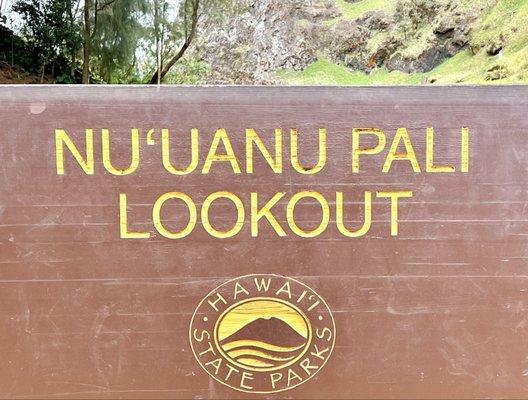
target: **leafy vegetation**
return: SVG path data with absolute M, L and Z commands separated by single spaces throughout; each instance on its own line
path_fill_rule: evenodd
M 419 84 L 421 79 L 421 74 L 409 74 L 398 71 L 388 71 L 384 68 L 375 70 L 369 75 L 361 71 L 352 71 L 343 66 L 335 64 L 325 59 L 320 59 L 315 62 L 302 71 L 292 71 L 280 70 L 278 73 L 279 78 L 285 83 L 305 85 L 375 85 L 398 84 Z
M 335 12 L 319 20 L 320 27 L 329 31 L 339 28 L 344 36 L 333 36 L 330 47 L 345 44 L 342 58 L 318 50 L 313 55 L 317 60 L 303 70 L 280 70 L 274 75 L 279 83 L 294 84 L 381 85 L 390 84 L 515 83 L 528 81 L 528 0 L 362 0 L 351 2 L 344 0 L 317 0 L 314 9 L 337 8 L 342 13 L 337 18 Z M 220 22 L 229 8 L 236 8 L 232 0 L 0 0 L 0 82 L 113 83 L 155 83 L 160 82 L 197 84 L 214 69 L 214 62 L 208 65 L 195 39 L 201 32 L 201 19 Z M 422 69 L 426 73 L 408 73 L 389 70 L 382 65 L 404 70 L 418 70 L 400 66 L 409 60 L 413 61 L 431 49 L 431 43 L 438 39 L 431 21 L 439 22 L 437 4 L 479 17 L 466 22 L 471 26 L 461 50 L 451 57 Z M 345 36 L 358 25 L 351 22 L 374 10 L 383 10 L 389 23 L 353 37 Z M 224 56 L 244 61 L 244 56 L 253 50 L 249 43 Z M 300 30 L 310 31 L 316 24 L 305 13 L 296 22 Z M 13 30 L 5 27 L 7 2 L 11 3 L 8 11 L 18 19 L 19 26 Z M 391 65 L 379 56 L 390 51 L 402 58 L 401 64 Z M 362 53 L 358 53 L 353 45 L 364 38 Z M 241 3 L 243 12 L 252 12 L 247 3 Z
M 12 76 L 40 74 L 39 82 L 74 83 L 159 83 L 167 76 L 177 80 L 183 79 L 192 81 L 192 74 L 201 71 L 202 66 L 191 59 L 179 66 L 179 71 L 171 71 L 177 62 L 184 56 L 197 34 L 200 20 L 206 16 L 216 16 L 220 7 L 229 1 L 222 0 L 106 0 L 0 0 L 0 68 L 7 69 Z M 1 24 L 6 22 L 6 1 L 10 1 L 9 16 L 20 23 L 21 27 L 15 32 Z
M 363 0 L 355 2 L 350 3 L 344 0 L 336 0 L 336 5 L 340 8 L 342 12 L 342 16 L 333 19 L 328 22 L 331 24 L 335 23 L 342 19 L 354 20 L 359 17 L 366 12 L 370 10 L 386 10 L 390 12 L 393 10 L 395 1 L 393 0 Z
M 513 83 L 526 82 L 528 78 L 528 24 L 528 0 L 500 0 L 490 7 L 473 29 L 471 48 L 463 51 L 446 61 L 428 74 L 431 79 L 439 83 Z M 495 51 L 501 49 L 496 55 L 490 54 L 491 46 L 495 46 Z M 490 1 L 483 1 L 483 6 L 489 6 Z
M 279 71 L 278 78 L 283 82 L 291 84 L 331 84 L 354 85 L 389 84 L 415 84 L 423 82 L 442 84 L 464 83 L 473 84 L 506 83 L 528 82 L 528 0 L 462 0 L 456 3 L 460 10 L 473 10 L 482 11 L 481 16 L 470 31 L 470 45 L 428 72 L 410 74 L 394 71 L 390 72 L 383 68 L 375 70 L 369 74 L 361 71 L 352 71 L 343 66 L 333 63 L 326 59 L 317 60 L 303 71 Z M 415 35 L 399 38 L 407 44 L 401 53 L 405 57 L 412 57 L 421 53 L 434 33 L 426 21 L 411 21 L 397 21 L 398 27 L 402 32 L 413 31 Z M 367 11 L 380 9 L 394 13 L 396 1 L 364 0 L 348 4 L 345 0 L 336 0 L 337 5 L 341 8 L 343 15 L 330 21 L 334 23 L 341 19 L 356 19 Z M 369 39 L 367 47 L 371 52 L 388 36 L 388 32 L 378 32 Z

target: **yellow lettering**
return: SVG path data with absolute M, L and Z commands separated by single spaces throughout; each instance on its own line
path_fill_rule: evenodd
M 215 371 L 215 375 L 217 375 L 219 371 L 221 364 L 222 361 L 221 358 L 218 358 L 214 360 L 209 362 L 205 363 L 205 365 L 211 365 L 213 366 Z
M 315 353 L 314 351 L 310 352 L 310 354 L 322 360 L 324 360 L 325 359 L 324 354 L 330 350 L 331 349 L 327 348 L 320 350 L 319 349 L 317 345 L 317 344 L 314 345 Z
M 156 228 L 159 233 L 166 238 L 175 239 L 183 238 L 191 233 L 195 226 L 197 221 L 197 214 L 196 207 L 192 199 L 186 194 L 179 192 L 170 192 L 162 195 L 156 201 L 153 208 L 153 221 Z M 161 221 L 161 209 L 164 203 L 170 199 L 178 199 L 183 201 L 187 206 L 189 213 L 189 221 L 185 228 L 178 232 L 172 232 L 165 228 Z
M 271 383 L 272 385 L 272 389 L 275 389 L 276 387 L 276 383 L 282 379 L 282 373 L 271 373 L 270 376 Z
M 285 194 L 284 192 L 279 192 L 274 195 L 259 211 L 258 206 L 258 194 L 255 192 L 251 192 L 251 237 L 257 237 L 259 228 L 258 223 L 261 218 L 265 217 L 279 236 L 288 236 L 284 230 L 276 219 L 274 215 L 272 214 L 271 209 Z
M 174 175 L 185 175 L 190 173 L 194 171 L 198 165 L 199 155 L 198 129 L 193 128 L 191 131 L 191 160 L 188 166 L 184 169 L 180 169 L 176 168 L 171 164 L 170 157 L 170 137 L 168 129 L 162 129 L 162 159 L 164 167 L 168 172 Z
M 296 379 L 300 381 L 302 381 L 301 377 L 290 368 L 288 370 L 287 384 L 288 388 L 292 383 L 293 380 Z
M 300 364 L 303 369 L 307 374 L 307 375 L 311 375 L 311 369 L 316 370 L 319 368 L 318 366 L 310 364 L 310 359 L 308 358 L 304 358 L 300 363 Z
M 426 172 L 454 172 L 455 168 L 450 165 L 434 165 L 434 128 L 430 127 L 426 129 Z
M 86 161 L 82 156 L 64 129 L 55 129 L 56 162 L 57 174 L 62 176 L 64 173 L 64 143 L 86 174 L 90 175 L 94 174 L 94 160 L 93 137 L 93 129 L 86 129 L 85 133 L 86 153 Z
M 127 195 L 124 193 L 120 193 L 119 196 L 120 223 L 120 238 L 132 238 L 136 239 L 145 238 L 149 238 L 151 233 L 147 232 L 132 232 L 128 230 L 127 211 Z
M 461 172 L 468 172 L 469 170 L 469 128 L 467 127 L 463 127 L 461 133 L 462 138 L 461 143 Z
M 255 285 L 257 289 L 259 292 L 263 290 L 266 292 L 270 289 L 269 288 L 271 281 L 272 280 L 268 278 L 266 281 L 263 277 L 260 281 L 260 282 L 256 279 L 258 278 L 254 278 Z
M 206 330 L 202 330 L 200 336 L 197 335 L 198 329 L 194 329 L 193 334 L 194 339 L 199 342 L 202 342 L 207 336 L 207 339 L 210 339 L 210 335 L 208 331 Z
M 320 339 L 324 339 L 325 335 L 328 334 L 328 338 L 325 340 L 330 341 L 332 337 L 332 332 L 328 327 L 324 327 L 321 331 L 318 327 L 318 329 L 316 329 L 316 336 Z
M 126 175 L 130 174 L 136 170 L 139 164 L 140 159 L 139 152 L 139 129 L 131 129 L 131 138 L 131 162 L 129 166 L 125 169 L 118 169 L 113 166 L 110 159 L 110 146 L 109 129 L 102 129 L 102 144 L 103 162 L 105 169 L 109 172 L 114 175 Z
M 201 217 L 204 228 L 211 236 L 219 238 L 228 238 L 234 236 L 242 229 L 245 216 L 244 207 L 239 197 L 232 193 L 223 191 L 213 193 L 206 198 L 202 206 L 201 213 Z M 234 226 L 230 229 L 226 231 L 219 231 L 211 225 L 209 218 L 209 209 L 213 201 L 214 201 L 220 198 L 225 198 L 230 200 L 235 204 L 237 211 L 237 220 Z
M 287 207 L 287 220 L 291 230 L 300 237 L 315 237 L 322 233 L 328 227 L 330 213 L 328 204 L 325 198 L 320 193 L 313 191 L 302 191 L 304 192 L 299 192 L 293 195 L 290 200 Z M 297 202 L 304 198 L 312 198 L 318 201 L 321 206 L 323 214 L 321 222 L 319 226 L 311 231 L 307 231 L 299 228 L 294 219 L 294 210 Z
M 245 371 L 241 373 L 242 374 L 240 386 L 241 387 L 245 389 L 253 389 L 253 387 L 251 386 L 246 385 L 246 380 L 253 380 L 253 374 Z
M 205 174 L 209 173 L 211 166 L 213 161 L 228 161 L 231 165 L 233 172 L 238 174 L 242 172 L 241 171 L 226 130 L 222 128 L 216 130 L 212 143 L 202 170 L 202 173 Z M 224 146 L 226 150 L 226 154 L 216 154 L 217 149 L 220 142 L 221 141 Z
M 385 173 L 389 172 L 393 161 L 396 160 L 407 160 L 410 162 L 414 172 L 420 172 L 420 167 L 417 160 L 411 141 L 406 128 L 398 128 L 394 138 L 390 149 L 382 169 L 382 172 Z M 406 152 L 404 153 L 397 153 L 400 141 L 404 141 L 403 142 Z
M 234 295 L 234 299 L 236 300 L 238 295 L 242 293 L 244 293 L 249 296 L 249 292 L 238 282 L 235 283 Z
M 391 236 L 398 236 L 398 198 L 409 198 L 413 196 L 413 191 L 384 191 L 382 192 L 377 192 L 377 197 L 382 198 L 391 198 Z
M 217 293 L 217 299 L 213 300 L 215 301 L 208 300 L 209 305 L 217 312 L 219 311 L 219 310 L 216 305 L 220 302 L 222 302 L 225 304 L 227 304 L 227 302 L 223 296 L 219 293 Z
M 354 231 L 350 230 L 344 226 L 343 207 L 343 192 L 336 192 L 336 224 L 340 233 L 348 237 L 359 237 L 365 235 L 369 230 L 371 225 L 372 217 L 372 199 L 371 192 L 366 191 L 364 197 L 365 195 L 364 204 L 364 221 L 362 226 L 358 230 Z
M 247 173 L 253 173 L 253 144 L 255 144 L 267 162 L 275 173 L 282 173 L 282 131 L 279 127 L 275 129 L 275 160 L 274 160 L 265 146 L 257 132 L 253 129 L 249 128 L 246 131 L 246 169 Z
M 282 293 L 286 293 L 291 300 L 292 295 L 291 293 L 291 289 L 289 281 L 286 281 L 282 287 L 278 290 L 277 289 L 276 294 L 277 296 L 281 294 Z
M 292 165 L 296 171 L 302 174 L 314 174 L 320 171 L 325 166 L 326 160 L 326 128 L 319 128 L 319 142 L 318 161 L 316 165 L 310 168 L 305 167 L 300 164 L 298 154 L 298 133 L 297 129 L 292 128 L 290 132 L 291 152 L 291 161 Z
M 229 364 L 226 364 L 226 365 L 229 370 L 224 379 L 226 381 L 228 381 L 233 371 L 237 373 L 239 373 L 239 370 L 235 368 Z
M 371 155 L 380 153 L 384 148 L 386 144 L 386 138 L 384 133 L 382 130 L 375 128 L 353 128 L 353 138 L 352 143 L 353 147 L 352 156 L 352 170 L 355 174 L 359 172 L 359 156 L 362 154 L 369 154 Z M 360 139 L 361 135 L 376 135 L 378 143 L 373 147 L 360 148 Z

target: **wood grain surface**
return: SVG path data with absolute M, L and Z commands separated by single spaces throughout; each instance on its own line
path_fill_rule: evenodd
M 528 398 L 528 87 L 124 87 L 2 86 L 0 94 L 0 398 Z M 248 274 L 277 274 L 298 279 L 325 299 L 335 319 L 336 345 L 326 365 L 310 380 L 288 391 L 263 395 L 239 392 L 217 382 L 198 365 L 189 345 L 189 326 L 195 309 L 208 293 L 229 279 Z M 186 192 L 198 206 L 198 222 L 190 235 L 177 240 L 162 237 L 152 224 L 152 206 L 164 192 Z M 222 240 L 205 232 L 199 211 L 206 196 L 215 191 L 229 191 L 238 195 L 247 211 L 240 233 Z M 293 194 L 304 190 L 317 191 L 327 198 L 331 213 L 328 228 L 315 238 L 295 236 L 286 221 L 286 205 Z M 171 151 L 175 163 L 186 164 L 190 158 L 190 129 L 200 131 L 199 162 L 196 172 L 182 176 L 171 175 L 162 166 L 160 144 L 147 145 L 146 132 L 166 128 L 176 136 Z M 55 129 L 65 129 L 84 155 L 85 128 L 94 129 L 95 174 L 86 175 L 68 151 L 65 155 L 65 175 L 56 174 Z M 283 173 L 275 174 L 260 153 L 255 152 L 254 173 L 246 173 L 245 128 L 254 128 L 272 150 L 274 128 L 284 129 Z M 277 192 L 286 193 L 273 210 L 288 235 L 280 238 L 267 221 L 261 220 L 258 238 L 250 235 L 250 192 L 258 192 L 263 202 Z M 361 155 L 359 173 L 352 173 L 352 128 L 379 127 L 387 136 L 387 147 L 378 155 Z M 112 163 L 125 168 L 130 162 L 130 128 L 140 130 L 140 164 L 133 174 L 115 177 L 104 169 L 101 154 L 101 129 L 110 129 Z M 341 235 L 335 224 L 335 192 L 344 192 L 346 224 L 357 227 L 363 220 L 364 191 L 372 191 L 372 227 L 363 237 L 351 238 Z M 207 175 L 200 172 L 216 129 L 225 128 L 243 173 L 235 174 L 228 162 L 216 161 Z M 317 162 L 318 128 L 327 128 L 327 160 L 323 169 L 314 175 L 297 173 L 290 164 L 290 128 L 299 129 L 299 159 L 308 166 Z M 397 128 L 407 128 L 422 172 L 416 174 L 408 161 L 396 160 L 387 174 L 381 170 Z M 390 235 L 390 200 L 374 196 L 377 191 L 412 190 L 413 198 L 400 199 L 398 236 Z M 456 165 L 455 173 L 426 173 L 426 127 L 435 129 L 435 162 Z M 321 221 L 321 208 L 315 201 L 305 201 L 294 211 L 297 224 L 311 230 Z M 119 193 L 127 193 L 129 230 L 150 232 L 149 239 L 120 238 Z M 212 223 L 219 227 L 232 227 L 237 215 L 233 204 L 221 201 L 211 207 Z M 188 212 L 177 202 L 165 205 L 161 217 L 174 231 L 187 224 Z M 461 127 L 470 128 L 470 171 L 459 172 Z

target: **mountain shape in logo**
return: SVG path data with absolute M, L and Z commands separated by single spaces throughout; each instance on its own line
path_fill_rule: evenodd
M 213 380 L 240 392 L 266 394 L 278 393 L 294 388 L 312 378 L 326 363 L 335 345 L 335 323 L 331 311 L 325 301 L 312 288 L 292 278 L 271 274 L 251 274 L 226 281 L 208 294 L 201 300 L 193 314 L 189 328 L 190 347 L 199 364 Z
M 245 325 L 232 334 L 221 341 L 220 346 L 232 360 L 245 366 L 257 369 L 266 369 L 280 367 L 294 359 L 302 352 L 308 340 L 301 335 L 287 323 L 279 318 L 272 317 L 270 318 L 258 318 Z

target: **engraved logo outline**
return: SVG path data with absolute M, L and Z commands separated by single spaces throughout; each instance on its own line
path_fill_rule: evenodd
M 193 314 L 189 328 L 189 341 L 193 354 L 202 368 L 217 381 L 235 390 L 248 393 L 275 393 L 293 389 L 315 376 L 324 366 L 332 353 L 335 343 L 335 322 L 331 311 L 324 299 L 312 288 L 296 279 L 274 274 L 251 274 L 228 280 L 211 291 L 201 300 Z

